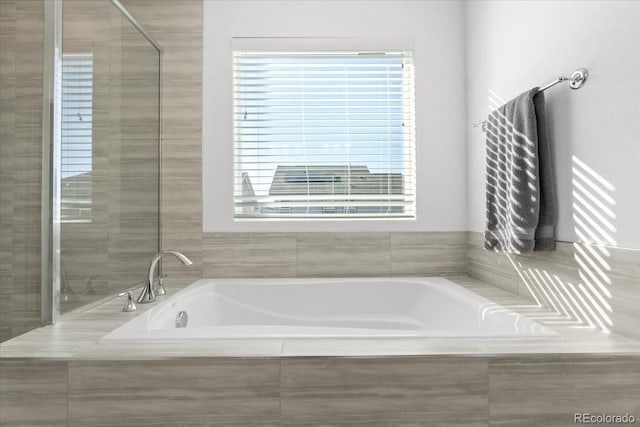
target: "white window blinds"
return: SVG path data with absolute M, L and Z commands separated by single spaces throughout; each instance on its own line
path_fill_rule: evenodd
M 93 54 L 64 54 L 62 60 L 62 101 L 61 152 L 61 220 L 66 222 L 91 220 L 92 189 L 92 153 L 93 83 Z
M 412 54 L 407 51 L 378 53 L 360 52 L 258 52 L 234 51 L 234 205 L 236 218 L 264 218 L 275 217 L 308 218 L 318 217 L 325 218 L 415 217 L 415 137 L 414 74 Z

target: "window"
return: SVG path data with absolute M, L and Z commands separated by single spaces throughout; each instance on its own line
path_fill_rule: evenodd
M 88 54 L 64 54 L 62 61 L 62 111 L 61 142 L 61 222 L 91 222 L 92 180 L 92 126 L 93 104 L 93 54 Z
M 234 51 L 234 218 L 338 218 L 415 217 L 415 128 L 413 59 L 411 52 L 263 52 Z

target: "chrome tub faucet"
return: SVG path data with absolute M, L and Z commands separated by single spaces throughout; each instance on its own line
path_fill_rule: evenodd
M 137 303 L 149 303 L 155 300 L 156 293 L 153 285 L 154 273 L 157 265 L 161 258 L 166 254 L 171 254 L 175 256 L 185 265 L 192 265 L 192 261 L 179 251 L 173 250 L 164 250 L 154 255 L 149 266 L 148 278 L 140 294 L 137 299 Z M 161 294 L 165 293 L 161 284 L 160 286 Z

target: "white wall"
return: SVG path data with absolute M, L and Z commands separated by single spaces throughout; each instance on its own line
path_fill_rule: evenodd
M 559 222 L 558 239 L 568 241 L 587 240 L 623 247 L 640 248 L 640 81 L 640 2 L 606 1 L 490 1 L 470 2 L 465 5 L 468 118 L 470 122 L 484 118 L 489 111 L 488 90 L 507 100 L 534 86 L 540 86 L 562 75 L 570 74 L 576 67 L 587 67 L 591 75 L 582 90 L 573 91 L 563 84 L 546 91 L 551 134 L 555 142 L 555 162 L 559 191 Z M 472 129 L 467 125 L 468 161 L 469 229 L 481 232 L 484 224 L 484 134 L 478 129 Z M 588 208 L 578 201 L 574 191 L 587 202 Z M 594 172 L 592 176 L 580 165 L 579 160 Z M 588 190 L 592 198 L 585 196 L 579 185 Z M 585 219 L 579 208 L 590 218 Z
M 457 1 L 218 1 L 204 0 L 203 78 L 203 228 L 205 232 L 222 231 L 451 231 L 466 230 L 465 109 L 463 4 Z M 417 160 L 417 220 L 318 221 L 306 222 L 297 221 L 233 222 L 232 137 L 232 70 L 231 41 L 233 37 L 406 37 L 414 39 L 416 78 Z

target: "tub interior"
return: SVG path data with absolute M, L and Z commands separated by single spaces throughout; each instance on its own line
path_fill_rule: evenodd
M 440 278 L 423 279 L 331 279 L 301 280 L 297 279 L 273 280 L 200 280 L 107 335 L 104 340 L 133 339 L 145 340 L 262 338 L 361 337 L 547 337 L 557 335 L 553 331 L 509 309 L 492 302 L 446 279 Z M 176 318 L 187 313 L 188 323 L 176 327 Z

